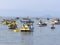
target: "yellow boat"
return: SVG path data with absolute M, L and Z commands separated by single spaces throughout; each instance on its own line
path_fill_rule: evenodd
M 9 29 L 16 29 L 17 27 L 16 21 L 15 23 L 12 23 L 8 24 Z
M 21 27 L 20 30 L 23 31 L 31 31 L 31 28 L 27 25 L 25 25 Z

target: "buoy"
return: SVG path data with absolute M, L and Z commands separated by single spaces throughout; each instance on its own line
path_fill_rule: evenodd
M 15 32 L 19 32 L 19 30 L 15 29 L 16 30 L 12 30 Z

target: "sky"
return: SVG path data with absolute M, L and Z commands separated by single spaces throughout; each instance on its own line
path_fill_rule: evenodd
M 47 14 L 47 15 L 50 15 L 51 14 L 52 15 L 58 14 L 58 12 L 60 12 L 60 0 L 0 0 L 0 12 L 1 14 L 0 15 L 6 16 L 11 13 L 10 12 L 14 14 L 15 13 L 16 14 L 15 16 L 17 16 L 18 10 L 21 14 L 20 14 L 20 17 L 22 14 L 23 16 L 30 16 L 29 14 L 31 14 L 31 16 L 36 14 L 37 15 L 38 14 L 38 16 L 41 15 L 40 13 L 44 13 L 44 14 L 41 14 L 44 15 L 45 14 L 45 15 Z M 11 16 L 14 16 L 11 14 Z M 4 12 L 4 11 L 6 11 Z M 7 13 L 9 13 L 7 14 Z M 23 14 L 23 13 L 25 13 Z M 4 14 L 6 14 L 4 15 Z M 6 12 L 6 13 L 5 13 Z M 57 13 L 56 12 L 57 12 Z M 55 14 L 54 14 L 55 13 Z M 25 14 L 25 15 L 24 15 Z M 19 15 L 18 15 L 19 16 Z

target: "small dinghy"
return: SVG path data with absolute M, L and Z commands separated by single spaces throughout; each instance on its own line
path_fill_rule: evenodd
M 51 29 L 55 29 L 55 27 L 51 27 Z

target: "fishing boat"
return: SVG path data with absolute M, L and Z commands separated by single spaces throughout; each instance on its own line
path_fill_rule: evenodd
M 9 24 L 8 25 L 9 29 L 16 29 L 17 28 L 17 24 L 15 20 L 14 22 L 13 22 Z
M 3 19 L 2 22 L 2 24 L 8 25 L 10 22 L 10 20 Z
M 60 19 L 55 19 L 53 20 L 55 24 L 60 24 Z
M 34 21 L 32 21 L 29 19 L 24 19 L 21 21 L 22 25 L 20 29 L 22 31 L 28 32 L 29 30 L 29 32 L 32 31 L 33 31 L 33 25 Z
M 19 21 L 22 23 L 34 23 L 34 21 L 28 18 L 23 18 Z
M 47 26 L 47 22 L 43 22 L 40 20 L 38 24 L 39 26 L 40 27 Z
M 23 24 L 20 29 L 21 31 L 28 32 L 33 31 L 33 27 L 32 26 L 27 24 Z

